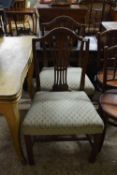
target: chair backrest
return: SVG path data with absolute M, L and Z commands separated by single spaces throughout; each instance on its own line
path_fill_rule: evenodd
M 79 45 L 78 52 L 77 51 L 78 59 L 78 65 L 81 67 L 83 67 L 81 75 L 81 79 L 80 90 L 82 90 L 84 89 L 85 77 L 86 68 L 88 60 L 89 44 L 89 40 L 86 40 L 79 36 L 74 33 L 74 32 L 67 28 L 61 27 L 51 30 L 46 36 L 45 36 L 39 39 L 40 38 L 34 38 L 33 41 L 33 53 L 35 65 L 35 69 L 37 85 L 37 89 L 39 89 L 39 59 L 41 59 L 45 60 L 49 58 L 49 59 L 54 67 L 54 75 L 53 90 L 56 91 L 65 91 L 69 90 L 67 80 L 67 69 L 69 65 L 69 61 L 71 56 L 72 56 L 74 46 L 75 47 L 77 47 L 77 43 Z M 43 58 L 40 54 L 39 56 L 39 46 L 40 42 L 43 49 Z
M 103 32 L 100 33 L 100 31 L 97 35 L 98 45 L 98 69 L 100 69 L 104 59 L 104 48 L 105 46 L 109 46 L 109 47 L 117 44 L 117 38 L 116 40 L 117 36 L 117 29 L 110 29 L 112 30 L 107 30 Z
M 44 36 L 46 31 L 49 31 L 57 27 L 64 27 L 68 28 L 72 30 L 77 34 L 83 36 L 85 35 L 85 25 L 83 24 L 81 24 L 76 21 L 72 18 L 68 16 L 59 16 L 55 18 L 49 22 L 45 23 L 42 23 L 42 35 Z
M 88 12 L 86 16 L 86 25 L 87 23 L 86 33 L 93 34 L 95 34 L 101 30 L 101 22 L 105 20 L 109 19 L 110 15 L 111 6 L 110 1 L 106 0 L 81 0 L 80 4 L 83 4 L 87 6 L 88 10 Z
M 105 45 L 104 52 L 104 57 L 103 72 L 103 91 L 104 91 L 109 88 L 117 88 L 117 44 L 115 45 L 110 47 L 106 46 Z

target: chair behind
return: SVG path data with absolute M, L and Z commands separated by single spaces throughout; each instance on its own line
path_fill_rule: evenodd
M 117 39 L 116 41 L 117 33 L 117 29 L 109 29 L 111 30 L 107 30 L 103 32 L 98 32 L 97 36 L 98 42 L 98 65 L 101 63 L 102 64 L 101 60 L 102 61 L 103 61 L 104 55 L 104 48 L 105 46 L 109 46 L 109 47 L 117 44 Z
M 111 29 L 113 30 L 108 30 L 101 33 L 98 33 L 97 37 L 98 39 L 98 52 L 97 67 L 98 71 L 97 75 L 97 79 L 96 77 L 97 81 L 98 89 L 102 90 L 100 91 L 104 90 L 103 87 L 104 89 L 103 83 L 104 71 L 103 71 L 105 63 L 104 64 L 106 57 L 104 55 L 104 47 L 106 46 L 110 47 L 116 45 L 117 43 L 116 36 L 117 38 L 117 30 L 115 29 Z
M 115 45 L 111 47 L 105 47 L 104 52 L 104 59 L 103 74 L 103 91 L 107 90 L 105 89 L 117 88 L 117 45 Z
M 69 90 L 67 82 L 67 69 L 69 65 L 70 57 L 72 56 L 73 50 L 78 44 L 79 46 L 79 47 L 77 55 L 78 59 L 77 60 L 77 65 L 84 68 L 82 70 L 80 89 L 81 90 L 85 89 L 84 88 L 84 83 L 86 68 L 88 61 L 89 41 L 90 40 L 86 40 L 81 37 L 76 35 L 74 32 L 69 29 L 62 27 L 58 27 L 49 32 L 48 34 L 40 39 L 38 38 L 33 39 L 33 52 L 35 63 L 36 73 L 37 89 L 39 89 L 39 48 L 38 50 L 40 42 L 43 49 L 43 57 L 44 65 L 47 65 L 48 62 L 47 57 L 49 57 L 49 60 L 54 68 L 54 79 L 53 90 L 56 91 L 64 91 Z M 84 47 L 87 50 L 85 51 L 84 52 Z M 84 56 L 84 60 L 83 58 Z
M 105 122 L 106 129 L 109 122 L 110 124 L 117 127 L 117 43 L 116 45 L 109 47 L 105 47 L 104 52 L 104 60 L 103 77 L 103 92 L 104 92 L 100 97 L 99 101 L 100 107 L 100 111 Z
M 76 21 L 72 18 L 68 16 L 59 16 L 55 18 L 49 22 L 45 23 L 42 23 L 42 35 L 44 36 L 46 31 L 49 31 L 57 27 L 64 27 L 68 28 L 72 30 L 77 34 L 83 36 L 85 35 L 85 25 L 83 24 L 81 24 Z
M 86 16 L 86 22 L 87 26 L 86 31 L 87 34 L 95 34 L 101 30 L 101 22 L 104 20 L 110 19 L 109 18 L 111 6 L 109 1 L 101 0 L 83 0 L 79 3 L 82 4 L 83 4 L 87 6 L 88 8 L 88 12 Z

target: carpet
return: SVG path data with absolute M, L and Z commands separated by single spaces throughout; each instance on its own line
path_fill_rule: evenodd
M 34 166 L 24 165 L 18 160 L 14 149 L 12 143 L 10 133 L 8 128 L 7 123 L 4 117 L 0 117 L 0 175 L 116 175 L 117 173 L 117 128 L 110 126 L 108 128 L 105 141 L 102 149 L 98 157 L 96 163 L 92 164 L 88 162 L 88 157 L 90 153 L 90 148 L 89 143 L 85 142 L 81 142 L 77 141 L 73 142 L 48 142 L 42 143 L 39 142 L 34 144 L 34 156 L 36 164 Z M 23 118 L 26 112 L 26 111 L 30 106 L 30 101 L 27 96 L 21 100 L 19 106 L 21 114 L 21 118 Z M 24 143 L 23 145 L 24 149 L 25 149 Z

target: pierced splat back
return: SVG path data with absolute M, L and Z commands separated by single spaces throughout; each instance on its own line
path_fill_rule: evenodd
M 67 69 L 69 65 L 69 61 L 71 56 L 72 56 L 73 48 L 78 46 L 75 44 L 74 46 L 74 43 L 77 43 L 79 45 L 78 52 L 78 58 L 79 62 L 78 62 L 80 67 L 83 67 L 83 69 L 81 77 L 81 84 L 80 89 L 83 89 L 84 87 L 84 80 L 86 69 L 87 62 L 88 58 L 89 42 L 90 41 L 85 40 L 81 37 L 77 36 L 74 32 L 69 29 L 62 27 L 58 27 L 60 28 L 56 28 L 51 31 L 45 36 L 40 39 L 33 39 L 33 52 L 35 63 L 36 73 L 37 85 L 37 89 L 39 85 L 39 80 L 38 75 L 39 75 L 38 60 L 38 55 L 39 57 L 38 50 L 39 42 L 41 42 L 41 45 L 43 49 L 43 57 L 42 59 L 44 60 L 49 58 L 49 59 L 54 67 L 54 74 L 53 91 L 67 91 L 69 90 L 67 80 Z M 84 57 L 86 61 L 81 61 L 81 59 L 83 60 Z

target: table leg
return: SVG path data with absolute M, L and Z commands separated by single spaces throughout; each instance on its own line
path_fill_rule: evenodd
M 11 102 L 13 101 L 10 102 L 5 102 L 1 103 L 0 101 L 0 112 L 3 113 L 3 114 L 7 121 L 11 134 L 12 139 L 14 146 L 14 147 L 19 158 L 23 163 L 25 160 L 23 152 L 21 145 L 20 132 L 20 117 L 19 113 L 18 102 L 16 101 Z
M 32 59 L 32 62 L 29 68 L 27 75 L 28 91 L 29 91 L 30 98 L 33 99 L 34 93 L 33 81 L 34 67 L 34 63 Z

